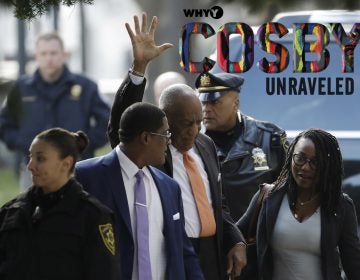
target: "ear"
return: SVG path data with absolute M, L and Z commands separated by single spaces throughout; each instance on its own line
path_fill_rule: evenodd
M 35 51 L 32 56 L 35 62 L 38 63 L 39 63 L 39 54 Z
M 70 52 L 66 51 L 64 51 L 64 60 L 66 61 L 70 60 L 71 55 Z
M 64 171 L 65 171 L 69 172 L 74 163 L 74 158 L 72 156 L 69 156 L 65 157 L 62 161 L 62 165 L 64 169 Z
M 240 101 L 238 96 L 237 96 L 234 101 L 234 104 L 236 108 L 236 112 L 239 108 Z
M 140 143 L 143 145 L 148 145 L 150 140 L 149 136 L 150 138 L 150 136 L 148 132 L 144 131 L 145 132 L 142 132 L 139 136 Z

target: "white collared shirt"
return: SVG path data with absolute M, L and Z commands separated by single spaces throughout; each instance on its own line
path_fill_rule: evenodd
M 185 229 L 188 237 L 194 238 L 198 238 L 200 234 L 201 227 L 198 213 L 196 205 L 187 173 L 183 163 L 183 156 L 173 145 L 169 145 L 170 150 L 172 158 L 173 166 L 173 178 L 180 186 L 182 194 L 183 205 L 185 218 Z M 212 202 L 210 188 L 208 177 L 202 160 L 193 147 L 187 152 L 194 160 L 196 164 L 204 183 L 206 192 L 210 205 L 212 205 Z
M 165 279 L 166 267 L 166 260 L 165 239 L 163 233 L 164 226 L 162 205 L 159 193 L 154 181 L 148 168 L 145 166 L 142 170 L 145 176 L 143 177 L 146 193 L 146 199 L 149 221 L 149 246 L 152 275 L 152 279 Z M 135 176 L 139 169 L 121 150 L 118 145 L 115 149 L 121 166 L 121 171 L 125 188 L 128 203 L 134 242 L 134 257 L 132 279 L 137 280 L 138 278 L 137 246 L 136 239 L 136 228 L 134 198 L 134 187 L 136 182 L 136 178 Z

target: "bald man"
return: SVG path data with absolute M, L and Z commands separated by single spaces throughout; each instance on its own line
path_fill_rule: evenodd
M 159 102 L 160 96 L 163 90 L 169 86 L 173 85 L 174 84 L 186 84 L 186 80 L 184 76 L 181 74 L 177 72 L 172 71 L 168 71 L 161 74 L 155 79 L 153 88 L 154 92 L 155 103 L 159 106 Z

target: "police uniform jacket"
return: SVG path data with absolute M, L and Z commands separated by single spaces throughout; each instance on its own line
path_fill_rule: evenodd
M 270 183 L 275 181 L 281 170 L 286 154 L 286 145 L 287 147 L 286 133 L 281 129 L 272 123 L 256 120 L 248 116 L 242 114 L 239 116 L 241 119 L 241 130 L 227 154 L 223 154 L 218 148 L 218 156 L 220 161 L 224 192 L 232 217 L 236 222 L 246 210 L 253 196 L 261 183 Z
M 120 279 L 118 254 L 115 250 L 112 214 L 109 209 L 83 191 L 82 186 L 72 178 L 60 191 L 50 195 L 41 195 L 42 191 L 36 187 L 30 188 L 27 192 L 20 195 L 3 206 L 0 210 L 0 279 L 5 280 L 11 279 L 32 280 L 65 280 Z
M 321 260 L 321 267 L 323 279 L 330 280 L 341 280 L 340 259 L 341 259 L 342 266 L 348 280 L 354 280 L 359 279 L 360 271 L 360 246 L 359 239 L 357 235 L 357 222 L 354 205 L 352 201 L 346 194 L 342 194 L 338 206 L 331 215 L 327 215 L 325 211 L 321 211 L 321 236 L 320 240 Z M 284 196 L 287 192 L 287 185 L 277 191 L 271 192 L 265 200 L 259 214 L 256 239 L 257 245 L 258 264 L 260 277 L 260 280 L 271 280 L 273 271 L 273 260 L 270 242 L 281 204 Z M 245 215 L 238 222 L 239 227 L 246 232 L 253 212 L 256 207 L 258 192 L 254 197 Z
M 74 132 L 78 130 L 84 131 L 88 136 L 90 140 L 89 145 L 83 154 L 83 158 L 87 158 L 92 156 L 95 149 L 102 146 L 107 143 L 106 134 L 107 123 L 110 111 L 108 106 L 102 99 L 98 91 L 97 85 L 86 77 L 72 73 L 65 67 L 62 75 L 57 82 L 49 84 L 42 79 L 38 69 L 31 77 L 26 76 L 19 79 L 8 96 L 4 107 L 0 113 L 0 137 L 7 145 L 9 149 L 22 151 L 26 155 L 33 138 L 42 131 L 54 127 L 60 127 Z

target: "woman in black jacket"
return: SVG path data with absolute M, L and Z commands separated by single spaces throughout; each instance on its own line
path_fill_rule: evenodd
M 273 188 L 265 199 L 259 214 L 256 235 L 259 278 L 265 280 L 295 279 L 318 280 L 341 280 L 341 261 L 344 272 L 349 280 L 359 279 L 360 271 L 360 243 L 357 234 L 357 221 L 353 202 L 347 195 L 342 192 L 342 177 L 343 169 L 341 152 L 336 138 L 330 134 L 320 129 L 308 129 L 297 136 L 289 147 L 285 164 Z M 238 225 L 242 232 L 246 232 L 256 206 L 259 191 L 253 198 L 247 211 L 242 218 L 238 221 Z
M 0 279 L 4 280 L 11 279 L 64 279 L 69 280 L 94 279 L 120 279 L 118 255 L 116 251 L 112 212 L 82 190 L 82 186 L 73 178 L 74 165 L 80 154 L 88 144 L 88 137 L 82 132 L 72 133 L 66 130 L 58 128 L 52 128 L 37 135 L 32 142 L 29 153 L 30 159 L 28 167 L 32 177 L 33 185 L 27 192 L 21 194 L 4 205 L 0 210 Z

